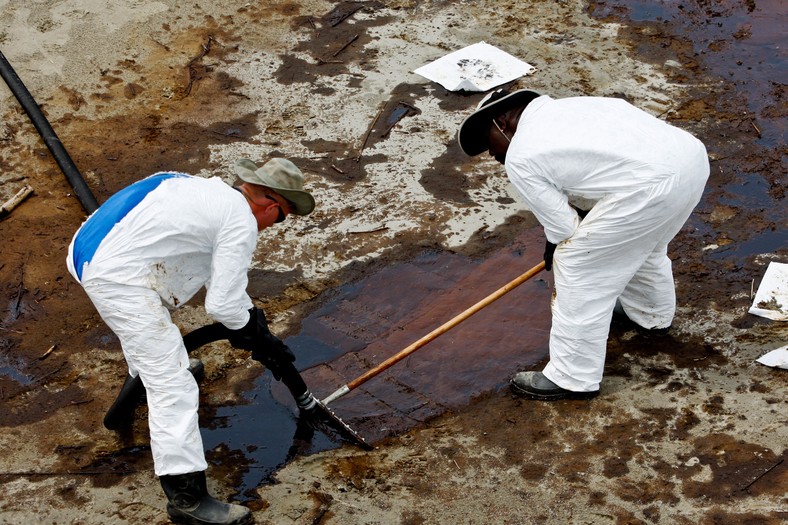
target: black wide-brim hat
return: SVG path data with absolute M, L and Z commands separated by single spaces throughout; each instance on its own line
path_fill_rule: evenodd
M 457 140 L 462 150 L 469 156 L 475 156 L 489 149 L 489 130 L 494 118 L 512 109 L 525 106 L 540 95 L 533 91 L 523 89 L 512 92 L 502 88 L 489 93 L 478 105 L 477 110 L 465 119 L 458 130 Z

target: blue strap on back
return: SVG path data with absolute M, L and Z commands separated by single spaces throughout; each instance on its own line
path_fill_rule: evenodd
M 112 196 L 93 214 L 89 218 L 79 231 L 74 242 L 73 254 L 74 266 L 80 281 L 84 264 L 90 262 L 100 244 L 113 227 L 119 222 L 152 191 L 156 189 L 164 180 L 176 177 L 184 177 L 188 175 L 176 173 L 162 173 L 141 180 L 121 190 Z

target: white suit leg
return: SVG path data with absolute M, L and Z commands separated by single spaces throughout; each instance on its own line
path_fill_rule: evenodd
M 671 324 L 675 314 L 676 298 L 671 262 L 667 255 L 667 244 L 660 244 L 637 271 L 622 293 L 619 299 L 624 312 L 630 320 L 647 329 L 666 328 Z
M 623 195 L 614 195 L 603 199 L 596 204 L 572 238 L 559 244 L 555 252 L 553 269 L 556 288 L 550 342 L 550 361 L 542 373 L 560 387 L 575 391 L 598 391 L 603 374 L 609 326 L 616 301 L 636 274 L 657 249 L 664 250 L 663 238 L 666 224 L 672 224 L 674 220 L 671 209 L 655 197 L 651 191 L 645 190 Z M 672 289 L 673 282 L 669 266 L 660 266 L 661 277 L 668 278 Z M 649 276 L 644 272 L 643 280 Z
M 145 387 L 148 401 L 150 438 L 156 476 L 172 475 L 207 470 L 198 422 L 199 391 L 196 382 L 188 369 L 189 359 L 178 328 L 172 323 L 168 312 L 155 291 L 142 287 L 122 285 L 89 279 L 83 286 L 102 318 L 119 338 L 130 371 L 137 371 Z

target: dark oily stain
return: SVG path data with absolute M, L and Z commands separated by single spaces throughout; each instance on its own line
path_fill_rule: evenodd
M 150 445 L 130 445 L 111 452 L 96 452 L 91 445 L 84 445 L 85 451 L 84 455 L 79 451 L 67 450 L 57 451 L 63 454 L 59 463 L 59 469 L 82 473 L 89 478 L 95 487 L 109 487 L 117 484 L 119 476 L 137 472 L 151 467 L 152 461 L 150 457 Z M 82 459 L 90 459 L 88 463 L 83 463 Z
M 336 26 L 359 10 L 365 6 L 360 3 L 348 2 L 343 2 L 335 7 L 328 14 L 323 17 L 323 21 L 332 27 Z
M 214 166 L 210 160 L 210 145 L 218 143 L 251 142 L 250 138 L 259 132 L 255 113 L 244 115 L 233 121 L 216 122 L 203 126 L 187 122 L 173 122 L 156 114 L 148 114 L 141 108 L 141 115 L 130 114 L 106 119 L 98 123 L 87 119 L 69 116 L 63 118 L 56 124 L 69 127 L 69 138 L 68 147 L 75 162 L 82 172 L 91 172 L 91 189 L 100 202 L 127 185 L 158 171 L 178 171 L 194 174 L 205 168 L 229 170 L 229 166 Z
M 779 0 L 725 0 L 717 2 L 685 3 L 655 3 L 644 0 L 621 2 L 595 2 L 591 4 L 591 13 L 598 17 L 615 16 L 625 16 L 639 25 L 646 25 L 662 39 L 665 49 L 677 45 L 660 26 L 670 25 L 671 32 L 683 34 L 690 45 L 680 57 L 686 65 L 694 65 L 700 61 L 715 74 L 738 85 L 746 86 L 751 111 L 761 112 L 771 105 L 767 93 L 773 89 L 772 81 L 785 85 L 788 78 L 785 68 L 785 56 L 775 44 L 783 35 L 788 12 L 784 3 Z M 784 131 L 785 123 L 772 122 L 766 125 L 780 125 Z
M 438 199 L 464 205 L 473 204 L 468 192 L 475 187 L 482 185 L 487 177 L 483 176 L 471 178 L 467 173 L 471 166 L 468 157 L 464 154 L 456 141 L 451 141 L 441 155 L 434 158 L 427 169 L 422 171 L 419 181 L 423 188 Z M 502 172 L 499 176 L 506 176 Z M 503 171 L 503 165 L 499 170 Z
M 357 182 L 365 178 L 365 166 L 374 163 L 383 163 L 389 159 L 383 154 L 367 154 L 366 150 L 375 144 L 387 138 L 395 127 L 404 127 L 401 121 L 409 116 L 416 115 L 421 112 L 415 105 L 415 100 L 426 93 L 421 85 L 400 84 L 392 90 L 391 98 L 384 104 L 375 115 L 370 115 L 369 125 L 363 133 L 359 135 L 354 144 L 349 144 L 319 139 L 302 141 L 302 144 L 317 155 L 306 158 L 298 158 L 299 165 L 308 171 L 317 172 L 330 180 L 337 182 Z M 412 128 L 404 132 L 419 133 L 419 129 Z
M 15 348 L 18 342 L 10 338 L 2 338 L 0 341 L 0 386 L 3 392 L 9 392 L 9 388 L 13 388 L 12 381 L 24 386 L 29 385 L 33 379 L 31 375 L 25 371 L 27 368 L 27 363 L 17 355 L 15 355 Z
M 348 73 L 347 66 L 351 62 L 360 64 L 364 68 L 374 68 L 375 52 L 366 49 L 366 45 L 372 41 L 372 37 L 367 34 L 367 28 L 384 25 L 390 21 L 390 17 L 380 16 L 372 16 L 367 20 L 355 20 L 353 24 L 345 23 L 347 19 L 360 10 L 374 15 L 385 5 L 376 1 L 342 3 L 322 17 L 304 16 L 295 18 L 293 24 L 294 30 L 301 30 L 305 28 L 311 32 L 312 38 L 300 43 L 294 50 L 297 53 L 309 53 L 313 59 L 312 63 L 286 55 L 281 56 L 282 64 L 276 74 L 278 81 L 284 84 L 307 83 L 315 85 L 316 92 L 321 89 L 319 77 L 324 76 L 331 77 Z
M 60 377 L 71 370 L 65 363 L 52 364 L 49 368 L 39 368 L 35 367 L 27 368 L 27 381 L 22 383 L 6 378 L 0 378 L 5 409 L 0 412 L 0 427 L 8 427 L 21 426 L 45 419 L 56 411 L 68 406 L 87 404 L 93 401 L 92 394 L 75 383 L 78 379 L 77 374 L 72 371 L 64 377 Z M 14 399 L 18 394 L 27 394 L 21 399 Z M 46 385 L 47 389 L 41 386 Z
M 297 409 L 291 395 L 282 384 L 274 380 L 270 373 L 266 372 L 259 376 L 246 395 L 245 402 L 213 409 L 210 419 L 201 418 L 203 444 L 207 452 L 206 456 L 215 475 L 233 480 L 235 495 L 233 499 L 242 502 L 253 502 L 260 499 L 255 490 L 259 485 L 275 483 L 273 476 L 276 471 L 297 457 L 339 447 L 343 443 L 312 429 L 297 418 Z
M 668 358 L 673 362 L 670 368 L 653 366 L 645 371 L 654 384 L 663 384 L 670 380 L 673 373 L 677 370 L 694 368 L 703 366 L 724 364 L 727 360 L 720 352 L 700 337 L 684 337 L 678 339 L 669 334 L 655 334 L 639 327 L 622 315 L 615 314 L 609 334 L 605 374 L 629 376 L 632 356 L 636 359 L 660 355 Z
M 754 494 L 782 495 L 788 479 L 788 466 L 785 461 L 786 451 L 781 454 L 776 454 L 771 450 L 760 445 L 745 442 L 734 436 L 723 434 L 715 434 L 696 438 L 689 453 L 680 456 L 680 462 L 674 471 L 674 475 L 682 480 L 683 493 L 688 497 L 719 502 L 728 501 L 732 498 L 748 498 Z M 694 478 L 704 469 L 711 469 L 711 479 L 700 481 Z
M 342 157 L 334 158 L 332 154 L 328 153 L 322 156 L 312 157 L 299 157 L 291 155 L 289 158 L 306 172 L 311 173 L 318 173 L 329 180 L 340 183 L 356 183 L 366 178 L 366 166 L 371 164 L 384 163 L 388 161 L 388 157 L 379 153 L 372 155 L 364 155 L 359 158 L 351 157 Z M 351 207 L 347 209 L 349 213 L 354 213 L 364 207 Z
M 425 85 L 418 85 L 402 83 L 398 85 L 392 90 L 390 99 L 381 107 L 377 115 L 373 118 L 361 145 L 362 150 L 375 144 L 387 138 L 395 127 L 403 118 L 422 113 L 416 106 L 416 99 L 426 95 Z M 419 132 L 419 129 L 412 129 L 413 132 Z

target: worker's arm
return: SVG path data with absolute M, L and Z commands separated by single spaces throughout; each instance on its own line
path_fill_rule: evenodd
M 555 184 L 546 173 L 534 164 L 526 161 L 521 162 L 516 160 L 511 162 L 507 159 L 506 168 L 509 178 L 529 208 L 543 227 L 548 243 L 557 244 L 571 237 L 577 229 L 580 223 L 580 218 L 577 212 L 569 205 L 567 196 Z
M 249 322 L 249 312 L 253 305 L 246 291 L 248 283 L 248 273 L 257 241 L 257 231 L 253 216 L 241 207 L 234 215 L 231 211 L 222 225 L 217 226 L 218 230 L 214 240 L 210 278 L 206 284 L 207 293 L 205 303 L 206 312 L 215 320 L 234 330 L 243 328 Z

